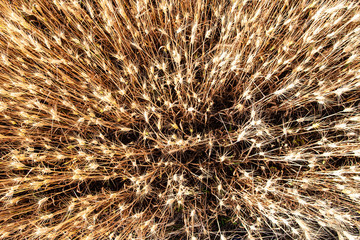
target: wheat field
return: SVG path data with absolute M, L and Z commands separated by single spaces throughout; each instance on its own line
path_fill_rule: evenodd
M 198 240 L 205 239 L 233 240 L 288 239 L 311 240 L 323 239 L 360 240 L 360 2 L 356 0 L 50 0 L 0 0 L 0 239 L 77 239 L 81 240 L 164 239 Z

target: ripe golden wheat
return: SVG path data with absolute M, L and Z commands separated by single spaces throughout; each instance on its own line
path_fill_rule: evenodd
M 222 239 L 360 239 L 360 3 L 355 0 L 67 0 L 0 0 L 0 239 Z

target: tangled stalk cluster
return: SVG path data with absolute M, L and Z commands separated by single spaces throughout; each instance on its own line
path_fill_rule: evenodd
M 360 224 L 360 3 L 356 0 L 128 0 L 16 0 L 12 1 L 0 0 L 0 239 L 222 239 L 360 239 Z

